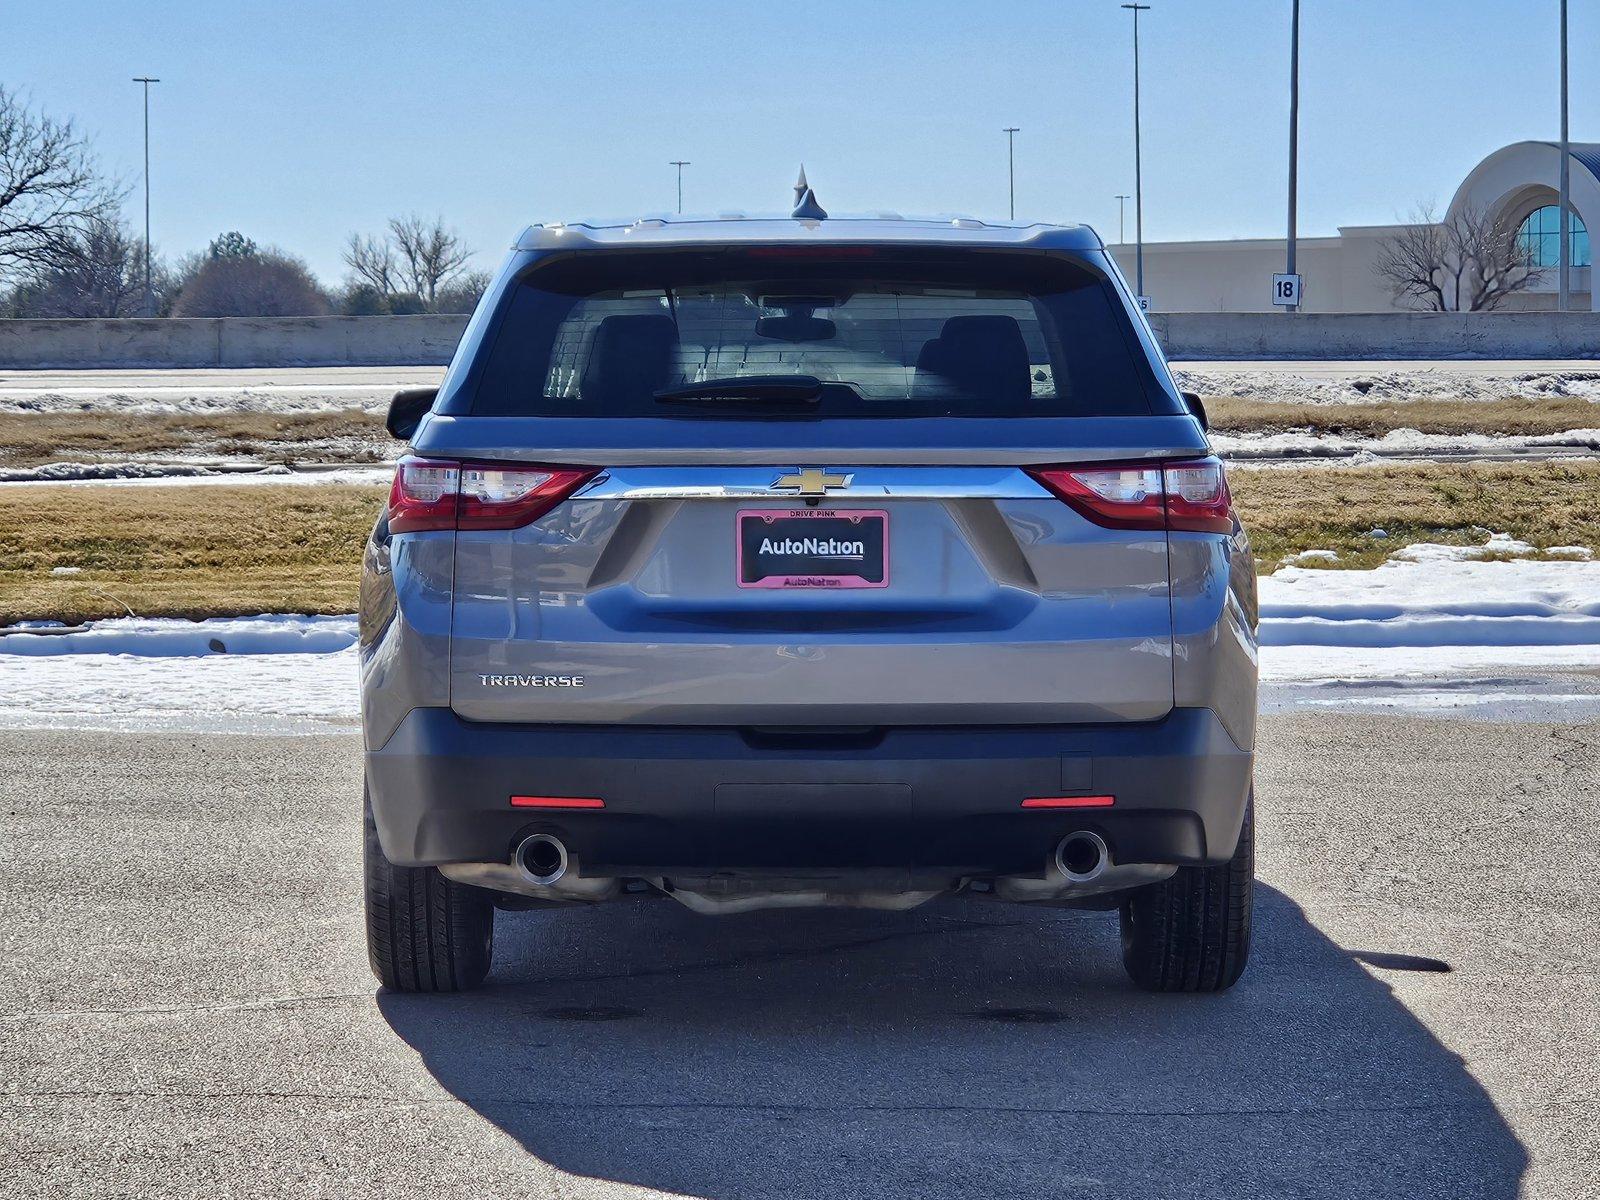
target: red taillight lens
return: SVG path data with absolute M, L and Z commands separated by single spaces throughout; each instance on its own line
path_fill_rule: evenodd
M 1160 530 L 1165 529 L 1227 533 L 1233 530 L 1231 499 L 1221 462 L 1213 457 L 1179 462 L 1102 464 L 1029 469 L 1032 476 L 1088 519 L 1104 527 Z
M 592 469 L 538 468 L 480 463 L 463 463 L 461 467 L 458 529 L 504 529 L 524 526 L 548 512 L 597 473 Z
M 1234 525 L 1230 493 L 1222 464 L 1215 457 L 1187 462 L 1165 464 L 1163 468 L 1165 487 L 1168 528 L 1178 530 L 1231 533 Z
M 1164 529 L 1164 517 L 1161 472 L 1159 466 L 1122 464 L 1106 466 L 1033 469 L 1030 473 L 1063 500 L 1095 523 L 1114 528 Z
M 595 476 L 595 468 L 565 468 L 410 458 L 399 462 L 389 501 L 389 528 L 392 533 L 456 529 L 473 530 L 518 528 L 538 519 Z
M 388 525 L 391 533 L 436 530 L 454 530 L 458 500 L 460 464 L 454 462 L 413 458 L 403 460 L 398 464 L 390 495 L 388 509 Z

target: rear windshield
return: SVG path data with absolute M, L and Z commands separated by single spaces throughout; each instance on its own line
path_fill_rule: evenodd
M 510 290 L 479 377 L 470 411 L 477 415 L 618 417 L 786 415 L 847 417 L 1143 415 L 1171 410 L 1108 279 L 1079 261 L 1034 253 L 909 251 L 871 247 L 755 247 L 712 251 L 579 254 L 536 264 Z

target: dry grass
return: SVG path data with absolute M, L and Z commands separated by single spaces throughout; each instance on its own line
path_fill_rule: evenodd
M 275 612 L 339 613 L 354 610 L 362 547 L 384 493 L 383 488 L 340 485 L 250 485 L 82 488 L 14 485 L 0 488 L 0 625 L 27 618 L 79 620 L 122 615 L 128 607 L 140 615 L 197 617 Z M 1582 460 L 1535 463 L 1389 465 L 1358 468 L 1327 466 L 1232 471 L 1234 490 L 1264 571 L 1273 569 L 1281 557 L 1307 548 L 1339 551 L 1342 566 L 1370 566 L 1414 540 L 1481 544 L 1485 530 L 1505 531 L 1541 547 L 1560 544 L 1600 545 L 1600 463 Z M 52 575 L 56 567 L 79 567 L 75 576 Z M 1391 535 L 1382 541 L 1366 536 L 1374 526 Z
M 356 409 L 317 413 L 116 414 L 104 412 L 64 413 L 0 413 L 0 466 L 24 467 L 52 461 L 95 459 L 110 456 L 197 453 L 264 456 L 329 440 L 380 443 L 388 439 L 380 419 Z M 346 452 L 338 457 L 369 459 L 374 455 Z
M 11 485 L 0 490 L 0 625 L 31 617 L 73 621 L 126 614 L 197 617 L 272 612 L 338 613 L 354 611 L 362 547 L 385 491 L 378 487 L 290 485 L 135 487 L 60 487 Z M 80 568 L 73 576 L 52 575 L 56 567 Z
M 1230 482 L 1263 571 L 1271 571 L 1283 556 L 1308 548 L 1338 551 L 1342 566 L 1370 567 L 1404 545 L 1418 541 L 1481 545 L 1487 530 L 1507 533 L 1538 546 L 1581 545 L 1600 549 L 1600 462 L 1576 459 L 1528 463 L 1401 464 L 1352 468 L 1335 466 L 1230 471 Z M 1386 540 L 1366 536 L 1375 526 L 1390 534 Z
M 1204 398 L 1213 429 L 1220 433 L 1265 433 L 1301 430 L 1346 436 L 1380 437 L 1399 428 L 1415 429 L 1425 433 L 1538 436 L 1600 426 L 1600 404 L 1573 397 L 1545 399 L 1514 398 L 1492 401 L 1427 399 L 1401 402 L 1324 405 L 1272 402 L 1221 396 Z

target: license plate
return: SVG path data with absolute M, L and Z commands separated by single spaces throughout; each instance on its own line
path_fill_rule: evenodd
M 740 510 L 737 514 L 737 585 L 742 588 L 805 588 L 828 589 L 887 587 L 888 583 L 888 549 L 887 512 L 883 510 L 843 510 L 822 508 Z

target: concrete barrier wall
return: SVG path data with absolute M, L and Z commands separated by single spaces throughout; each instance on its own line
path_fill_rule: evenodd
M 1151 322 L 1170 359 L 1178 360 L 1535 359 L 1600 358 L 1600 312 L 1520 312 L 1516 313 L 1377 313 L 1363 314 L 1203 313 L 1152 314 Z
M 448 362 L 467 320 L 465 316 L 416 315 L 385 317 L 250 318 L 74 320 L 0 320 L 0 369 L 102 369 L 168 367 L 262 367 L 310 365 L 441 365 Z M 1179 313 L 1151 315 L 1157 334 L 1173 360 L 1276 359 L 1600 358 L 1600 312 L 1524 312 L 1480 314 L 1333 314 Z
M 254 367 L 332 365 L 441 365 L 448 363 L 467 321 L 466 315 L 412 315 L 367 317 L 0 320 L 0 368 L 49 368 Z

